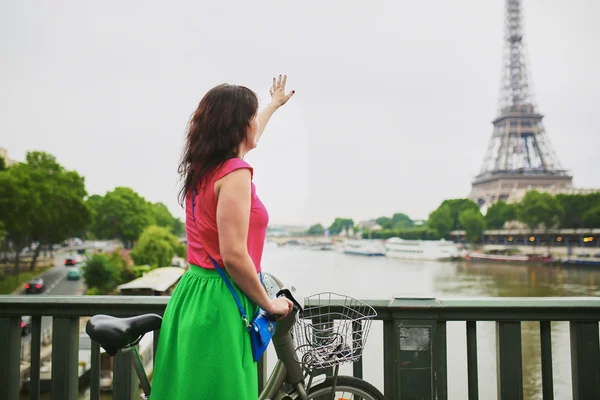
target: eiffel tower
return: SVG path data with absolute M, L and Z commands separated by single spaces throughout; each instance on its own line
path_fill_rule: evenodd
M 472 190 L 469 196 L 481 206 L 488 206 L 499 200 L 508 200 L 517 189 L 524 189 L 558 190 L 572 188 L 572 177 L 562 167 L 546 133 L 542 123 L 543 115 L 539 113 L 535 104 L 529 82 L 526 55 L 523 37 L 522 5 L 520 0 L 506 0 L 505 21 L 505 42 L 502 79 L 497 118 L 493 120 L 493 132 L 480 172 L 472 183 Z

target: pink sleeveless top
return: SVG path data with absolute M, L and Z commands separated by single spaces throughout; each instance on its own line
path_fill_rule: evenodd
M 253 169 L 249 164 L 238 158 L 228 160 L 211 174 L 205 184 L 195 194 L 195 209 L 192 211 L 192 197 L 190 192 L 186 197 L 186 227 L 188 263 L 209 269 L 215 269 L 208 255 L 209 255 L 223 268 L 223 263 L 220 253 L 218 233 L 216 219 L 217 198 L 214 191 L 214 183 L 236 169 L 245 168 L 249 169 L 253 177 Z M 257 272 L 261 272 L 261 260 L 266 236 L 266 232 L 269 218 L 266 208 L 256 194 L 255 184 L 251 183 L 251 209 L 247 245 L 249 254 L 254 263 Z M 194 223 L 194 213 L 196 219 Z

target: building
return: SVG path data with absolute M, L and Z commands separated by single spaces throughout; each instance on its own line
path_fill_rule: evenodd
M 0 147 L 0 157 L 2 157 L 4 159 L 6 167 L 9 167 L 18 163 L 19 162 L 8 157 L 8 150 L 2 147 Z
M 146 273 L 141 277 L 117 287 L 121 295 L 141 295 L 170 296 L 181 277 L 186 271 L 186 269 L 177 267 L 163 267 L 161 268 L 156 268 Z

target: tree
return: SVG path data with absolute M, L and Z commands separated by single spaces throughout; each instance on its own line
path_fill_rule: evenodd
M 0 158 L 0 171 L 2 171 L 6 169 L 7 168 L 5 160 L 1 155 Z
M 558 224 L 563 213 L 563 210 L 559 203 L 554 197 L 547 193 L 543 193 L 533 190 L 527 192 L 522 200 L 518 215 L 519 221 L 523 222 L 532 230 L 536 229 L 539 225 L 543 224 L 547 230 Z
M 506 222 L 513 221 L 517 219 L 518 206 L 515 204 L 508 204 L 501 200 L 492 205 L 486 212 L 485 219 L 486 225 L 488 229 L 502 229 Z
M 331 234 L 336 235 L 340 234 L 343 231 L 345 231 L 347 236 L 349 230 L 353 228 L 354 224 L 354 220 L 347 218 L 339 218 L 338 216 L 330 226 L 328 229 Z
M 175 218 L 173 222 L 173 231 L 174 235 L 178 237 L 182 237 L 186 236 L 186 229 L 185 225 L 180 219 L 176 218 Z
M 380 217 L 376 219 L 376 223 L 382 227 L 382 229 L 392 229 L 393 227 L 392 219 L 384 216 L 385 217 Z
M 175 254 L 182 255 L 184 250 L 177 237 L 172 234 L 169 229 L 157 226 L 151 226 L 145 229 L 132 251 L 131 256 L 137 265 L 150 265 L 154 267 L 162 267 L 169 266 Z
M 185 236 L 185 224 L 180 220 L 174 217 L 163 203 L 157 202 L 150 205 L 154 219 L 155 225 L 168 228 L 173 232 L 173 234 L 179 237 L 181 236 Z
M 595 226 L 589 226 L 587 222 L 584 221 L 584 215 L 590 210 L 596 207 L 600 207 L 600 193 L 591 193 L 593 194 L 581 195 L 559 194 L 555 197 L 561 206 L 564 212 L 560 220 L 560 225 L 561 229 L 571 229 L 592 228 Z
M 36 261 L 42 247 L 58 243 L 75 236 L 82 236 L 85 228 L 90 220 L 90 212 L 84 200 L 87 194 L 84 179 L 77 172 L 65 170 L 56 160 L 54 156 L 43 152 L 29 152 L 26 157 L 27 165 L 33 181 L 33 190 L 36 194 L 39 204 L 32 216 L 31 235 L 31 241 L 38 243 L 31 262 L 30 270 L 34 271 Z
M 30 268 L 34 269 L 37 258 L 43 246 L 57 243 L 82 232 L 89 219 L 89 211 L 83 200 L 86 195 L 84 179 L 75 172 L 65 170 L 52 155 L 41 152 L 28 152 L 25 161 L 0 172 L 0 219 L 16 254 L 15 261 L 15 272 L 18 273 L 20 253 L 24 247 L 33 242 L 37 244 Z
M 318 224 L 317 224 L 310 226 L 306 233 L 307 235 L 322 236 L 324 233 L 324 228 L 320 223 Z
M 86 265 L 83 271 L 83 277 L 86 285 L 90 289 L 96 289 L 92 291 L 97 294 L 111 294 L 121 282 L 121 269 L 117 262 L 109 255 L 105 254 L 94 254 L 87 260 Z
M 415 225 L 414 224 L 413 220 L 407 215 L 403 213 L 395 213 L 392 217 L 391 221 L 394 229 L 406 229 L 411 228 Z
M 153 224 L 154 218 L 151 206 L 146 200 L 130 188 L 122 187 L 118 187 L 101 198 L 95 197 L 91 205 L 95 207 L 94 211 L 94 222 L 91 228 L 94 235 L 100 239 L 118 239 L 122 241 L 128 249 L 134 241 L 138 239 L 145 228 Z
M 600 228 L 600 205 L 599 205 L 587 211 L 583 216 L 583 223 L 584 221 L 586 227 L 591 228 Z
M 15 256 L 15 263 L 14 272 L 18 275 L 20 262 L 19 255 L 23 249 L 31 239 L 31 231 L 33 215 L 40 205 L 38 195 L 32 188 L 33 183 L 28 169 L 25 164 L 19 164 L 7 170 L 0 172 L 0 219 L 6 232 L 6 238 L 12 245 Z
M 459 216 L 459 220 L 461 227 L 466 231 L 466 237 L 469 242 L 476 243 L 481 239 L 481 236 L 484 231 L 486 227 L 486 223 L 485 219 L 479 210 L 467 209 L 462 212 Z
M 446 200 L 442 202 L 441 206 L 445 206 L 445 205 L 449 207 L 451 217 L 453 222 L 452 229 L 460 229 L 461 227 L 459 219 L 459 215 L 464 211 L 469 209 L 477 211 L 479 207 L 476 203 L 469 199 L 463 199 L 454 199 Z
M 448 205 L 442 205 L 437 209 L 429 215 L 427 226 L 437 232 L 441 238 L 446 238 L 453 227 L 454 222 L 453 222 L 451 210 Z

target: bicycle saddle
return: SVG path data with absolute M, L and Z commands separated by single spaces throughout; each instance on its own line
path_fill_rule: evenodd
M 119 318 L 101 314 L 90 317 L 86 325 L 86 332 L 91 339 L 99 343 L 109 355 L 114 356 L 119 349 L 126 347 L 133 343 L 146 333 L 154 330 L 160 328 L 162 321 L 161 315 L 153 314 L 147 314 L 126 318 Z

